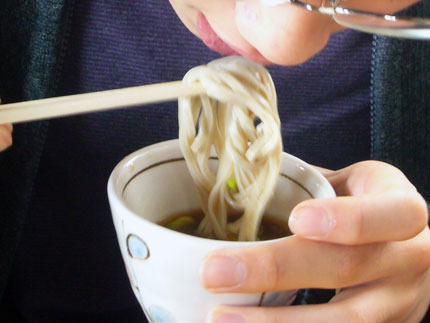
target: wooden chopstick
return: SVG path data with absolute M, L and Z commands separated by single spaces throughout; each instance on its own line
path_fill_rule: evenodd
M 178 97 L 199 95 L 205 92 L 204 88 L 198 85 L 192 86 L 186 86 L 180 81 L 171 82 L 154 84 L 118 89 L 89 93 L 52 98 L 0 105 L 0 124 L 25 122 L 79 114 L 91 112 L 122 108 L 140 105 L 176 100 Z

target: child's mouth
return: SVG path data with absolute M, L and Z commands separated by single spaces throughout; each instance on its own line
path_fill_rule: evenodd
M 230 56 L 234 55 L 238 56 L 242 56 L 251 60 L 258 63 L 265 64 L 271 64 L 271 62 L 266 59 L 260 54 L 258 52 L 250 54 L 243 51 L 239 49 L 233 49 L 231 45 L 227 44 L 224 40 L 219 37 L 217 33 L 213 30 L 203 13 L 200 12 L 198 16 L 197 22 L 197 26 L 200 38 L 207 47 L 220 54 Z

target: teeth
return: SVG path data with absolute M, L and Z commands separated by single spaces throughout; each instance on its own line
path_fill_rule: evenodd
M 277 6 L 282 4 L 290 2 L 287 0 L 260 0 L 260 3 L 264 6 Z

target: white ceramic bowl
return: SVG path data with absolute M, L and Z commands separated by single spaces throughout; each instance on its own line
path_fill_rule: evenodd
M 108 195 L 118 240 L 121 251 L 132 288 L 149 321 L 156 323 L 201 323 L 212 307 L 220 304 L 278 306 L 289 305 L 294 299 L 296 291 L 285 291 L 255 294 L 212 294 L 203 289 L 199 281 L 198 270 L 200 262 L 208 252 L 216 249 L 238 247 L 248 245 L 268 243 L 275 240 L 255 242 L 237 242 L 210 240 L 186 235 L 154 224 L 178 212 L 199 209 L 199 201 L 192 179 L 188 171 L 180 149 L 178 140 L 172 140 L 145 147 L 124 158 L 113 170 L 108 183 Z M 281 172 L 274 195 L 266 213 L 287 220 L 293 207 L 305 199 L 334 197 L 335 193 L 328 181 L 315 169 L 299 159 L 283 152 L 282 159 Z

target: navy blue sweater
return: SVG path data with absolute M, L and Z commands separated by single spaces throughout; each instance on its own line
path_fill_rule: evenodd
M 27 319 L 47 321 L 86 320 L 101 322 L 142 320 L 142 315 L 129 287 L 116 242 L 105 193 L 106 180 L 112 168 L 125 155 L 143 146 L 162 140 L 177 137 L 176 103 L 146 107 L 19 125 L 15 128 L 13 148 L 0 155 L 0 168 L 9 170 L 0 177 L 0 227 L 2 231 L 0 238 L 0 293 L 8 282 L 7 301 Z M 312 163 L 331 168 L 338 168 L 369 157 L 385 160 L 402 168 L 425 196 L 429 197 L 429 172 L 421 167 L 430 161 L 429 148 L 428 114 L 430 66 L 426 55 L 430 50 L 425 43 L 374 38 L 351 31 L 334 36 L 327 49 L 306 64 L 291 68 L 271 68 L 278 94 L 284 144 L 286 150 Z M 166 2 L 158 1 L 121 2 L 115 1 L 82 1 L 78 3 L 49 0 L 40 1 L 37 5 L 6 0 L 4 9 L 0 14 L 3 24 L 1 42 L 2 68 L 0 92 L 5 102 L 98 90 L 180 79 L 189 68 L 218 57 L 208 50 L 183 27 Z
M 176 102 L 152 106 L 51 120 L 30 201 L 30 207 L 9 282 L 7 296 L 23 317 L 29 321 L 51 321 L 103 317 L 109 312 L 124 315 L 119 322 L 142 319 L 141 311 L 136 311 L 137 303 L 129 286 L 115 236 L 106 195 L 106 181 L 114 165 L 127 154 L 146 145 L 178 136 Z M 167 3 L 83 1 L 76 5 L 56 95 L 79 93 L 180 79 L 188 69 L 218 57 L 185 29 Z M 339 168 L 370 157 L 370 76 L 371 36 L 348 31 L 336 35 L 325 50 L 306 64 L 290 68 L 270 67 L 279 95 L 279 106 L 285 150 L 310 162 L 330 168 Z

